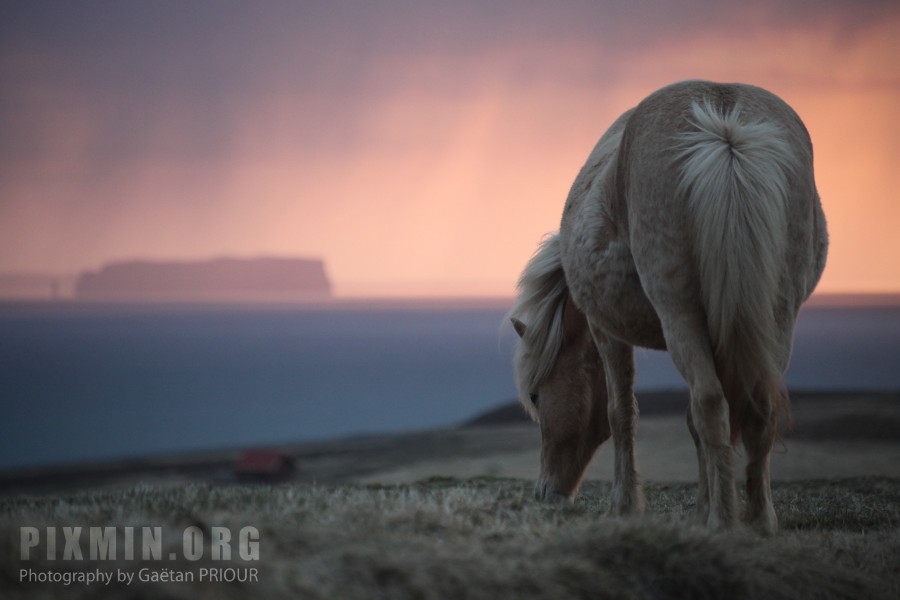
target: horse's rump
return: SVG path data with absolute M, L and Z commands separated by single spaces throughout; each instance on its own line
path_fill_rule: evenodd
M 703 309 L 719 380 L 730 406 L 732 438 L 740 437 L 739 425 L 748 410 L 756 410 L 767 420 L 788 407 L 781 382 L 790 348 L 781 326 L 794 318 L 780 315 L 788 304 L 783 297 L 797 295 L 782 286 L 792 278 L 786 267 L 791 251 L 788 227 L 792 204 L 810 204 L 816 193 L 793 183 L 811 166 L 808 136 L 793 111 L 773 94 L 750 86 L 684 82 L 680 99 L 667 105 L 668 118 L 653 138 L 639 108 L 636 119 L 628 126 L 642 129 L 642 138 L 650 137 L 658 149 L 657 158 L 666 163 L 662 177 L 675 178 L 678 186 L 655 187 L 657 208 L 670 211 L 668 227 L 677 222 L 686 228 L 680 244 L 691 248 L 684 261 L 692 263 L 681 276 L 694 280 L 693 288 Z M 645 262 L 639 265 L 642 281 L 653 280 L 648 287 L 681 285 L 679 281 L 658 283 L 663 275 Z M 652 229 L 636 230 L 631 237 L 656 234 Z M 650 173 L 654 168 L 652 157 L 639 167 Z M 628 193 L 628 202 L 641 201 L 644 194 Z M 632 152 L 622 156 L 623 160 L 645 160 Z
M 692 125 L 695 129 L 682 135 L 680 192 L 688 199 L 692 238 L 702 297 L 720 380 L 731 407 L 732 438 L 738 437 L 744 411 L 757 406 L 751 399 L 762 394 L 774 403 L 785 396 L 776 392 L 780 386 L 782 368 L 778 361 L 780 343 L 775 315 L 782 266 L 786 262 L 788 179 L 795 170 L 797 161 L 783 127 L 771 121 L 756 121 L 742 115 L 740 106 L 718 107 L 706 100 L 692 104 Z

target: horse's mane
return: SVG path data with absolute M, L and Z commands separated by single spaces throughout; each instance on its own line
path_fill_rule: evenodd
M 561 262 L 559 241 L 557 233 L 545 237 L 538 250 L 527 264 L 518 282 L 517 288 L 519 292 L 516 302 L 507 315 L 509 321 L 515 319 L 525 324 L 525 332 L 519 332 L 522 337 L 516 355 L 516 375 L 520 393 L 527 408 L 531 408 L 524 400 L 551 371 L 561 349 L 563 340 L 563 313 L 568 292 L 568 288 Z

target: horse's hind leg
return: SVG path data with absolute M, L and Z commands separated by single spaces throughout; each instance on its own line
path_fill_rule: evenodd
M 682 308 L 666 314 L 679 315 L 668 319 L 661 313 L 667 347 L 674 363 L 688 384 L 690 391 L 690 419 L 699 442 L 698 455 L 701 465 L 705 462 L 708 502 L 698 501 L 698 511 L 708 506 L 707 526 L 714 530 L 731 528 L 737 523 L 736 496 L 733 468 L 733 454 L 730 434 L 729 409 L 717 375 L 710 342 L 702 314 Z M 703 478 L 701 474 L 701 494 L 703 491 Z
M 687 425 L 695 445 L 698 463 L 698 488 L 696 498 L 696 521 L 705 525 L 708 520 L 709 514 L 709 490 L 707 474 L 707 461 L 701 440 L 693 422 L 692 413 L 690 406 L 686 412 Z
M 646 503 L 636 468 L 634 452 L 634 443 L 638 417 L 637 403 L 633 392 L 634 372 L 633 347 L 612 339 L 598 332 L 595 337 L 605 369 L 608 395 L 608 418 L 614 444 L 614 481 L 609 510 L 611 515 L 621 515 L 644 511 Z
M 776 425 L 773 404 L 779 400 L 772 395 L 786 393 L 781 385 L 774 387 L 759 385 L 754 391 L 754 408 L 746 411 L 741 430 L 743 440 L 748 460 L 746 471 L 747 509 L 747 523 L 762 535 L 773 535 L 777 529 L 777 519 L 772 500 L 770 476 L 770 458 L 775 436 Z

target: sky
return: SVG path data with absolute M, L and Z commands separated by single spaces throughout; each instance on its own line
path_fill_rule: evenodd
M 820 292 L 900 292 L 900 56 L 900 3 L 889 1 L 688 0 L 684 2 L 554 0 L 548 2 L 512 0 L 253 1 L 212 0 L 0 1 L 0 272 L 73 273 L 123 259 L 205 259 L 214 257 L 311 256 L 324 258 L 336 293 L 343 296 L 512 295 L 519 272 L 544 234 L 557 229 L 568 189 L 595 142 L 616 117 L 660 86 L 692 77 L 765 86 L 791 104 L 808 126 L 814 145 L 816 177 L 832 236 L 829 260 Z

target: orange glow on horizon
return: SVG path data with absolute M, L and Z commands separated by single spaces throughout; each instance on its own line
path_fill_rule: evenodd
M 340 123 L 319 124 L 315 116 L 329 100 L 314 96 L 298 98 L 288 88 L 267 90 L 232 114 L 226 154 L 210 161 L 169 156 L 168 148 L 183 142 L 178 105 L 172 108 L 172 121 L 146 142 L 152 150 L 144 161 L 101 168 L 87 160 L 98 115 L 76 97 L 42 129 L 57 149 L 35 165 L 0 164 L 0 271 L 76 272 L 113 260 L 138 257 L 195 259 L 216 256 L 302 255 L 323 257 L 338 296 L 512 296 L 516 279 L 543 234 L 557 229 L 568 188 L 598 138 L 617 116 L 666 83 L 691 78 L 746 82 L 766 87 L 792 104 L 808 127 L 814 144 L 816 177 L 829 225 L 832 249 L 819 292 L 900 292 L 900 204 L 895 197 L 900 185 L 900 10 L 893 17 L 870 26 L 864 35 L 843 39 L 825 19 L 805 29 L 753 29 L 738 37 L 723 31 L 630 52 L 609 48 L 610 80 L 590 79 L 598 50 L 567 43 L 538 47 L 503 47 L 479 56 L 391 56 L 375 61 L 366 79 L 379 83 L 364 105 Z M 334 128 L 327 146 L 309 146 L 297 133 L 315 127 Z M 54 90 L 34 87 L 36 98 Z

